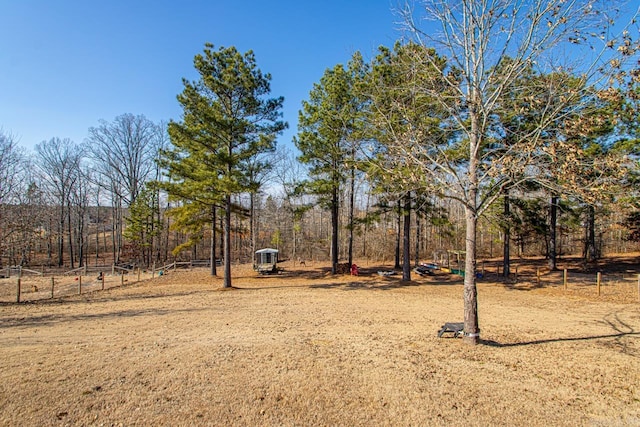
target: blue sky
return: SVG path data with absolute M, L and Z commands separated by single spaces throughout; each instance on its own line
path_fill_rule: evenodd
M 109 121 L 124 113 L 143 114 L 153 121 L 179 119 L 182 112 L 175 96 L 183 90 L 182 78 L 194 79 L 193 57 L 202 51 L 206 41 L 217 46 L 235 46 L 242 52 L 253 49 L 260 70 L 272 74 L 272 96 L 285 96 L 284 116 L 291 127 L 278 141 L 291 146 L 291 138 L 296 132 L 298 110 L 325 69 L 347 61 L 357 49 L 367 58 L 372 56 L 379 45 L 391 46 L 398 37 L 398 17 L 393 11 L 397 0 L 285 0 L 281 1 L 235 0 L 107 0 L 100 1 L 60 0 L 4 0 L 0 6 L 0 129 L 19 138 L 20 144 L 30 150 L 38 143 L 53 137 L 69 138 L 78 143 L 83 142 L 89 127 L 97 125 L 100 118 Z

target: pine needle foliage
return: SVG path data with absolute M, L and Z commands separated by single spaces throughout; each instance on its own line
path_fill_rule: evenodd
M 212 44 L 207 43 L 203 52 L 194 57 L 194 66 L 200 77 L 193 82 L 183 78 L 184 90 L 177 98 L 183 109 L 182 120 L 170 122 L 168 131 L 174 148 L 164 153 L 164 162 L 170 179 L 165 188 L 174 198 L 202 204 L 208 207 L 219 206 L 224 214 L 223 233 L 224 287 L 231 287 L 230 247 L 231 233 L 232 196 L 256 190 L 248 175 L 248 166 L 257 155 L 275 149 L 276 137 L 288 126 L 282 119 L 283 97 L 269 98 L 271 75 L 260 72 L 253 52 L 240 53 L 235 47 L 221 47 L 216 50 Z M 211 209 L 210 222 L 214 222 L 215 209 Z

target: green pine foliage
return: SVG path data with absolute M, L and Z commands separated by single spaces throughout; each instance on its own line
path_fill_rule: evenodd
M 338 261 L 339 197 L 345 182 L 349 181 L 353 184 L 355 174 L 357 146 L 362 137 L 361 126 L 364 104 L 356 89 L 361 82 L 365 71 L 362 57 L 357 52 L 346 68 L 341 64 L 326 70 L 318 83 L 314 85 L 307 101 L 303 101 L 302 109 L 299 113 L 298 134 L 294 141 L 300 152 L 299 160 L 309 166 L 309 180 L 305 183 L 306 191 L 317 196 L 320 204 L 331 211 L 332 225 L 331 253 L 332 257 L 332 273 L 336 274 Z
M 285 129 L 288 124 L 281 120 L 283 97 L 269 98 L 271 75 L 260 72 L 252 50 L 242 54 L 234 47 L 214 49 L 212 44 L 207 43 L 203 53 L 195 56 L 194 65 L 200 77 L 195 82 L 183 78 L 184 90 L 177 98 L 183 109 L 182 120 L 169 122 L 169 134 L 174 148 L 164 152 L 163 163 L 168 172 L 169 182 L 163 186 L 173 198 L 203 205 L 208 207 L 219 206 L 224 213 L 224 287 L 231 287 L 230 263 L 231 213 L 235 208 L 231 200 L 233 195 L 255 191 L 255 184 L 249 177 L 249 168 L 256 156 L 275 149 L 277 135 Z M 213 213 L 208 222 L 213 221 Z
M 162 230 L 162 223 L 158 218 L 158 205 L 157 192 L 149 186 L 145 186 L 139 193 L 129 208 L 129 217 L 125 218 L 126 224 L 123 234 L 132 244 L 139 262 L 149 265 L 152 257 L 150 252 L 153 246 L 154 239 L 159 236 Z

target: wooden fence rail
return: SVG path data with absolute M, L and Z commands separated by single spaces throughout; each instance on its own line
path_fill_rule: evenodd
M 188 269 L 202 264 L 198 262 L 186 261 L 175 261 L 157 268 L 153 265 L 148 269 L 143 270 L 132 265 L 87 265 L 65 271 L 55 271 L 45 272 L 44 266 L 41 271 L 22 268 L 18 266 L 10 266 L 0 270 L 0 302 L 17 302 L 41 300 L 86 293 L 134 283 L 152 278 L 161 271 L 163 275 L 170 271 L 180 268 Z M 39 277 L 35 278 L 26 277 L 26 274 Z
M 614 288 L 618 292 L 623 292 L 628 293 L 632 288 L 637 282 L 637 301 L 640 302 L 640 274 L 632 273 L 604 273 L 600 272 L 588 273 L 572 272 L 567 269 L 544 273 L 538 267 L 534 274 L 524 275 L 513 275 L 511 283 L 531 283 L 538 287 L 549 286 L 562 286 L 565 291 L 574 290 L 582 290 L 593 295 L 601 296 L 607 294 L 611 294 Z
M 25 274 L 38 275 L 43 275 L 43 272 L 30 269 L 19 266 L 8 266 L 0 270 L 0 278 L 4 277 L 5 278 L 9 278 L 16 275 L 21 276 Z
M 69 271 L 43 275 L 40 271 L 11 266 L 0 270 L 0 292 L 0 302 L 16 302 L 40 300 L 90 292 L 133 283 L 152 278 L 159 274 L 166 274 L 179 268 L 203 267 L 204 259 L 203 260 L 172 262 L 158 268 L 154 266 L 144 271 L 139 268 L 132 269 L 120 266 L 110 265 L 77 268 Z M 583 273 L 565 270 L 546 272 L 537 269 L 532 273 L 526 275 L 520 272 L 517 283 L 528 283 L 536 287 L 561 287 L 567 292 L 576 292 L 593 297 L 607 298 L 617 295 L 625 301 L 640 301 L 640 274 L 630 273 Z M 125 273 L 129 273 L 125 279 Z

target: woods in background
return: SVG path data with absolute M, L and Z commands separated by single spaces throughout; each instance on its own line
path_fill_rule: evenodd
M 168 123 L 153 123 L 142 115 L 125 114 L 91 127 L 82 143 L 54 137 L 37 145 L 33 154 L 21 149 L 12 135 L 0 130 L 0 265 L 80 266 L 88 264 L 131 262 L 144 266 L 174 258 L 211 259 L 212 274 L 216 274 L 216 260 L 224 260 L 225 277 L 234 262 L 250 262 L 256 249 L 269 246 L 278 249 L 283 259 L 330 260 L 334 274 L 339 264 L 360 259 L 394 262 L 409 281 L 412 264 L 431 259 L 434 252 L 449 249 L 466 251 L 466 285 L 473 294 L 475 262 L 479 257 L 502 257 L 507 275 L 511 256 L 544 255 L 553 270 L 558 256 L 577 255 L 591 263 L 604 253 L 637 250 L 639 224 L 637 185 L 639 71 L 636 60 L 638 43 L 626 27 L 614 39 L 601 31 L 616 23 L 589 2 L 443 2 L 423 1 L 420 8 L 406 10 L 403 16 L 410 38 L 391 47 L 381 47 L 369 62 L 357 51 L 346 65 L 338 64 L 327 69 L 301 106 L 294 153 L 275 144 L 286 124 L 282 120 L 283 97 L 271 96 L 270 75 L 259 70 L 254 53 L 209 45 L 193 60 L 199 79 L 184 82 L 184 90 L 178 97 L 183 116 Z M 591 64 L 579 63 L 575 55 L 556 62 L 555 50 L 569 47 L 590 54 Z M 421 12 L 443 24 L 442 32 L 433 36 L 420 27 Z

